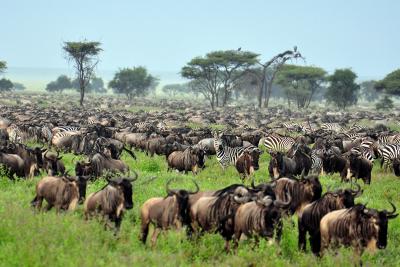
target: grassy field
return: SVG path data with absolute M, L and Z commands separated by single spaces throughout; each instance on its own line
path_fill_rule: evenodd
M 266 241 L 261 241 L 259 247 L 253 248 L 253 243 L 249 240 L 242 240 L 239 245 L 238 255 L 227 254 L 223 250 L 224 240 L 217 234 L 207 234 L 196 242 L 187 240 L 183 231 L 169 231 L 159 236 L 157 245 L 153 250 L 148 244 L 145 246 L 139 242 L 140 217 L 139 212 L 141 204 L 150 197 L 165 196 L 165 184 L 168 179 L 178 177 L 171 187 L 182 188 L 194 187 L 190 180 L 193 176 L 166 171 L 167 165 L 164 157 L 149 158 L 142 153 L 136 152 L 139 160 L 135 161 L 124 154 L 123 159 L 140 175 L 134 186 L 134 208 L 125 214 L 120 233 L 116 238 L 111 231 L 105 231 L 102 224 L 98 220 L 84 221 L 82 206 L 72 213 L 64 213 L 57 215 L 54 210 L 46 213 L 35 214 L 29 205 L 34 195 L 35 185 L 39 179 L 11 181 L 5 178 L 0 178 L 0 266 L 211 266 L 216 265 L 227 266 L 353 266 L 356 262 L 352 250 L 343 248 L 335 252 L 331 252 L 320 259 L 315 257 L 310 253 L 300 253 L 297 248 L 297 218 L 285 220 L 282 240 L 280 244 L 268 245 Z M 363 185 L 364 193 L 356 202 L 368 203 L 369 207 L 391 209 L 388 200 L 393 201 L 397 207 L 400 207 L 399 189 L 400 179 L 391 174 L 382 174 L 378 165 L 374 167 L 371 187 Z M 389 222 L 388 247 L 372 255 L 364 252 L 362 259 L 366 266 L 400 266 L 400 254 L 398 248 L 400 244 L 400 219 L 398 218 Z M 220 188 L 240 181 L 235 169 L 231 167 L 224 173 L 213 156 L 206 163 L 206 168 L 195 178 L 202 190 Z M 258 182 L 269 180 L 267 172 L 269 157 L 264 152 L 260 162 L 260 169 L 255 176 Z M 336 187 L 341 186 L 338 175 L 320 177 L 325 190 L 327 186 Z M 88 194 L 99 189 L 106 183 L 103 179 L 88 184 Z M 72 155 L 65 154 L 63 159 L 68 169 L 72 169 Z M 148 181 L 154 175 L 156 179 Z

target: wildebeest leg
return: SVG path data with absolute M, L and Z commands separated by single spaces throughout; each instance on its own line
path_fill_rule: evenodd
M 151 240 L 152 247 L 154 247 L 156 243 L 157 239 L 158 236 L 161 231 L 161 229 L 157 227 L 155 227 Z
M 299 250 L 306 251 L 306 233 L 307 233 L 305 229 L 304 230 L 304 226 L 300 221 L 299 219 L 298 226 L 299 235 L 298 240 L 298 246 Z
M 277 225 L 276 228 L 276 241 L 279 243 L 281 239 L 283 226 L 283 222 L 280 220 Z M 294 222 L 292 219 L 292 223 L 294 224 Z
M 320 231 L 316 231 L 315 233 L 310 234 L 310 243 L 312 251 L 315 255 L 319 255 L 321 246 L 321 240 Z
M 225 242 L 225 250 L 228 254 L 230 251 L 230 239 L 226 239 Z
M 52 204 L 48 203 L 46 207 L 46 212 L 50 210 L 53 206 Z

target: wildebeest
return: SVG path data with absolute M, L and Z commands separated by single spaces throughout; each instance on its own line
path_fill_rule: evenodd
M 236 211 L 241 204 L 251 201 L 253 196 L 251 191 L 243 185 L 238 184 L 234 184 L 217 191 L 210 196 L 201 197 L 192 205 L 191 209 L 192 227 L 195 232 L 212 231 L 219 231 L 225 240 L 225 248 L 228 252 L 230 249 L 230 241 L 232 238 L 234 231 L 234 218 Z
M 138 177 L 137 173 L 134 171 L 135 177 L 121 178 L 111 178 L 107 177 L 108 183 L 100 190 L 89 195 L 85 201 L 84 206 L 85 218 L 87 219 L 95 214 L 100 214 L 105 220 L 107 226 L 109 222 L 114 222 L 115 226 L 116 233 L 120 227 L 123 215 L 124 210 L 127 209 L 128 210 L 133 208 L 132 191 L 132 184 Z
M 378 210 L 369 208 L 362 204 L 358 204 L 351 208 L 333 211 L 327 214 L 322 218 L 320 223 L 321 241 L 321 252 L 322 252 L 331 245 L 339 245 L 350 246 L 354 248 L 361 254 L 366 247 L 369 251 L 374 251 L 377 249 L 384 249 L 387 245 L 387 239 L 388 221 L 399 216 L 395 214 L 396 208 L 393 203 L 390 203 L 393 210 L 389 212 L 385 210 L 380 211 Z
M 321 197 L 322 189 L 321 183 L 316 175 L 310 175 L 306 177 L 298 179 L 296 178 L 280 178 L 274 181 L 274 189 L 277 199 L 286 202 L 290 196 L 291 202 L 289 212 L 293 215 L 296 211 L 298 215 L 306 205 L 311 202 L 317 200 Z
M 168 170 L 175 169 L 179 171 L 183 171 L 186 173 L 191 170 L 193 174 L 197 174 L 198 168 L 200 167 L 199 164 L 199 157 L 196 153 L 195 149 L 191 147 L 190 147 L 183 151 L 175 151 L 173 152 L 169 155 L 167 160 L 168 164 Z
M 331 173 L 338 172 L 340 175 L 343 181 L 346 177 L 350 178 L 349 167 L 350 169 L 350 164 L 348 160 L 338 152 L 331 148 L 324 151 L 323 160 L 323 168 L 326 173 Z
M 236 249 L 242 233 L 248 237 L 255 237 L 258 242 L 258 236 L 269 239 L 273 237 L 276 229 L 276 239 L 279 243 L 282 230 L 281 213 L 281 209 L 287 208 L 290 204 L 290 199 L 286 202 L 275 200 L 270 196 L 266 196 L 261 199 L 249 202 L 242 205 L 237 209 L 234 220 L 234 226 L 235 237 L 234 239 L 235 247 Z
M 286 157 L 280 152 L 271 152 L 271 159 L 269 167 L 269 171 L 270 177 L 276 178 L 283 177 L 289 177 L 295 175 L 300 175 L 303 171 L 305 175 L 308 175 L 312 165 L 311 154 L 311 149 L 306 146 L 307 145 L 301 144 L 295 144 L 292 149 L 294 154 L 293 158 Z
M 86 193 L 86 186 L 88 177 L 82 176 L 73 177 L 66 175 L 58 177 L 52 176 L 47 176 L 41 179 L 36 186 L 36 195 L 31 204 L 40 211 L 42 204 L 44 198 L 47 202 L 47 210 L 49 210 L 54 206 L 57 211 L 64 210 L 74 210 L 79 201 L 82 202 L 85 197 Z
M 354 198 L 360 196 L 362 193 L 360 186 L 357 184 L 357 190 L 347 189 L 340 189 L 333 192 L 327 192 L 319 199 L 307 205 L 299 215 L 298 219 L 299 239 L 298 246 L 299 244 L 299 249 L 306 250 L 306 234 L 309 232 L 311 249 L 314 254 L 318 254 L 320 250 L 320 230 L 319 232 L 320 221 L 323 216 L 332 211 L 345 208 L 349 208 L 354 206 Z
M 235 164 L 236 170 L 238 171 L 241 178 L 243 180 L 254 173 L 254 169 L 252 157 L 249 153 L 245 151 L 237 160 Z
M 156 244 L 157 237 L 161 230 L 166 230 L 172 227 L 179 229 L 184 225 L 191 227 L 190 213 L 189 196 L 199 192 L 199 188 L 196 182 L 193 180 L 196 187 L 195 192 L 182 189 L 169 189 L 169 183 L 173 180 L 169 180 L 166 186 L 167 196 L 163 198 L 159 197 L 151 198 L 144 203 L 141 209 L 141 241 L 145 244 L 146 242 L 150 223 L 154 225 L 155 228 L 151 240 L 153 246 Z
M 373 166 L 372 162 L 364 158 L 359 155 L 354 153 L 350 153 L 348 157 L 349 159 L 350 164 L 350 169 L 351 177 L 355 177 L 357 179 L 356 180 L 361 178 L 364 182 L 366 184 L 370 184 L 371 182 L 371 173 Z
M 65 166 L 61 160 L 63 158 L 59 156 L 59 152 L 57 152 L 57 154 L 47 151 L 43 153 L 43 169 L 51 176 L 56 175 L 60 175 L 65 173 Z
M 88 162 L 81 162 L 77 163 L 75 168 L 76 172 L 83 173 L 86 175 L 91 175 L 94 177 L 98 177 L 102 176 L 105 171 L 114 172 L 114 173 L 118 172 L 124 174 L 128 173 L 129 169 L 128 165 L 121 160 L 112 159 L 110 155 L 105 155 L 100 153 L 96 153 Z
M 25 177 L 24 166 L 24 162 L 22 158 L 18 155 L 5 153 L 0 151 L 0 165 L 3 165 L 7 174 L 7 175 L 10 179 L 14 179 L 14 174 L 18 177 Z

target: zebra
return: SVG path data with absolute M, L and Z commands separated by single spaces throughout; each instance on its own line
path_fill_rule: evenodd
M 222 139 L 218 138 L 214 138 L 214 147 L 216 151 L 216 156 L 217 160 L 223 169 L 224 170 L 230 165 L 235 165 L 238 158 L 239 158 L 243 155 L 245 151 L 245 147 L 234 147 L 224 146 Z
M 271 134 L 264 139 L 264 145 L 267 149 L 268 151 L 281 152 L 288 152 L 295 142 L 295 139 L 291 137 L 276 135 L 278 134 Z
M 53 135 L 60 132 L 78 132 L 82 129 L 80 127 L 76 126 L 59 126 L 55 127 L 51 130 L 53 134 Z
M 372 163 L 374 162 L 375 157 L 374 153 L 371 149 L 371 148 L 360 145 L 359 147 L 355 147 L 350 150 L 351 153 L 358 154 L 362 157 L 368 160 Z
M 321 155 L 323 155 L 324 151 L 324 149 L 313 149 L 311 152 L 311 161 L 312 159 L 311 173 L 318 174 L 322 174 L 323 172 L 323 161 Z
M 282 122 L 282 126 L 286 129 L 287 132 L 300 132 L 302 128 L 298 123 L 292 122 L 285 122 L 283 124 Z
M 47 126 L 43 126 L 41 129 L 41 137 L 42 141 L 47 142 L 45 143 L 51 144 L 51 139 L 52 141 L 53 134 L 49 127 Z
M 333 131 L 337 133 L 344 132 L 348 131 L 347 130 L 346 128 L 341 126 L 340 124 L 336 123 L 325 123 L 321 124 L 321 129 L 322 129 L 326 131 Z
M 400 144 L 386 144 L 388 145 L 384 145 L 380 150 L 380 152 L 382 156 L 381 164 L 381 168 L 384 167 L 385 172 L 387 169 L 393 161 L 395 159 L 400 157 Z

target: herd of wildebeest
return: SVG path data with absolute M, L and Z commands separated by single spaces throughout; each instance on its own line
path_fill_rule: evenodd
M 308 233 L 312 252 L 319 256 L 326 248 L 341 245 L 353 247 L 358 251 L 380 249 L 387 247 L 388 225 L 389 220 L 397 217 L 396 206 L 388 201 L 389 210 L 377 210 L 362 204 L 355 204 L 355 199 L 363 193 L 361 185 L 369 186 L 375 182 L 371 174 L 374 160 L 379 160 L 382 171 L 400 174 L 400 133 L 391 130 L 383 123 L 386 117 L 370 112 L 337 113 L 333 112 L 310 113 L 294 112 L 281 108 L 272 108 L 265 110 L 228 108 L 216 111 L 192 106 L 178 101 L 163 102 L 164 111 L 144 112 L 132 112 L 91 107 L 83 110 L 57 107 L 41 108 L 32 104 L 16 106 L 1 106 L 0 131 L 0 161 L 3 173 L 11 179 L 22 178 L 27 179 L 39 175 L 42 170 L 48 174 L 37 183 L 32 206 L 40 211 L 44 199 L 47 203 L 47 211 L 53 207 L 57 210 L 74 210 L 78 204 L 83 204 L 85 218 L 100 215 L 108 226 L 118 230 L 125 210 L 133 209 L 132 184 L 138 176 L 121 158 L 122 151 L 136 159 L 135 150 L 145 151 L 148 156 L 165 155 L 169 171 L 192 172 L 195 190 L 171 189 L 171 180 L 166 183 L 166 195 L 149 199 L 141 204 L 141 242 L 146 243 L 150 225 L 154 226 L 151 242 L 154 247 L 159 231 L 185 227 L 188 238 L 199 238 L 204 231 L 219 234 L 226 240 L 225 250 L 229 251 L 232 240 L 236 250 L 242 235 L 256 239 L 263 238 L 280 241 L 283 226 L 282 219 L 297 214 L 299 235 L 298 240 L 299 249 L 306 250 L 306 238 Z M 231 165 L 235 166 L 243 183 L 233 184 L 215 191 L 202 191 L 196 182 L 195 175 L 207 166 L 206 162 L 215 160 L 224 169 Z M 269 153 L 271 157 L 269 164 L 269 182 L 254 184 L 253 173 L 259 171 L 259 161 L 261 153 Z M 339 173 L 342 181 L 347 189 L 327 189 L 325 194 L 318 176 L 324 173 Z M 75 175 L 71 175 L 66 169 L 60 151 L 84 156 L 84 160 L 75 161 Z M 104 177 L 108 183 L 101 190 L 86 196 L 86 183 Z M 371 127 L 365 127 L 354 123 L 363 119 L 378 123 Z M 224 130 L 217 130 L 206 125 L 222 125 Z

